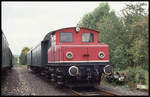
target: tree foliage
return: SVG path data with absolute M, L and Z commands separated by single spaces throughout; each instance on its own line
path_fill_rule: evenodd
M 131 46 L 128 51 L 128 53 L 131 53 L 133 58 L 134 65 L 140 65 L 144 68 L 146 69 L 147 68 L 148 70 L 148 17 L 146 16 L 144 17 L 138 21 L 132 24 L 131 27 L 131 33 L 133 33 L 132 41 Z
M 19 57 L 15 56 L 14 57 L 14 64 L 17 64 L 17 58 Z
M 30 49 L 28 47 L 24 47 L 21 52 L 20 57 L 19 55 L 20 64 L 23 65 L 27 64 L 27 60 L 26 57 L 27 53 Z

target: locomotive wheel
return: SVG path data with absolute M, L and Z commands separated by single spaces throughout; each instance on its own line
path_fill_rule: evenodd
M 101 75 L 99 78 L 94 84 L 95 87 L 99 87 L 101 82 Z
M 63 88 L 64 84 L 64 79 L 63 75 L 59 74 L 57 74 L 56 79 L 56 87 L 59 88 Z
M 63 88 L 64 84 L 64 82 L 56 82 L 56 88 Z
M 51 79 L 51 74 L 49 72 L 47 75 L 48 79 Z
M 30 66 L 30 68 L 33 72 L 34 70 L 32 69 L 34 68 Z
M 9 69 L 7 70 L 11 70 L 11 66 L 7 68 Z
M 55 74 L 51 74 L 51 82 L 55 82 Z
M 63 88 L 64 84 L 63 77 L 59 78 L 57 78 L 56 85 L 57 88 Z M 60 77 L 60 76 L 59 75 L 59 77 Z

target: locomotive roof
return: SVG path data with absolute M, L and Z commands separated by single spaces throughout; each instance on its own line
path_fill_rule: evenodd
M 67 29 L 72 29 L 77 27 L 66 27 L 68 28 L 64 28 L 52 31 L 48 33 L 47 34 L 44 38 L 43 41 L 46 41 L 50 39 L 50 37 L 49 39 L 50 35 L 56 34 L 54 33 L 60 30 Z M 85 29 L 92 30 L 96 32 L 99 32 L 97 31 L 96 30 L 83 27 L 80 27 L 80 29 Z
M 49 36 L 55 33 L 55 31 L 51 31 L 53 32 L 49 32 L 44 38 L 43 41 L 46 41 L 50 39 L 49 37 L 51 37 Z

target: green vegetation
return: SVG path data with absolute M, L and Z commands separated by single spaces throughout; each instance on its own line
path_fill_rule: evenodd
M 124 70 L 120 71 L 123 72 L 127 72 L 128 76 L 128 80 L 127 84 L 135 88 L 137 87 L 134 85 L 138 84 L 142 84 L 146 85 L 147 88 L 148 86 L 148 71 L 143 69 L 141 66 L 137 66 L 135 67 L 129 67 Z
M 17 63 L 18 59 L 18 56 L 14 56 L 14 61 L 13 59 L 15 66 L 17 64 L 18 66 L 18 61 Z
M 22 50 L 20 55 L 19 58 L 20 62 L 19 60 L 20 64 L 25 65 L 27 64 L 27 60 L 26 57 L 27 53 L 30 49 L 28 47 L 24 47 Z
M 117 16 L 115 12 L 116 11 L 110 10 L 108 3 L 101 3 L 94 11 L 87 14 L 82 18 L 79 23 L 80 27 L 85 27 L 95 29 L 99 31 L 99 39 L 100 43 L 105 43 L 109 45 L 110 59 L 110 60 L 114 66 L 115 70 L 126 71 L 128 75 L 129 79 L 129 81 L 133 84 L 138 84 L 142 83 L 147 85 L 148 87 L 148 55 L 148 27 L 148 15 L 143 7 L 147 4 L 143 3 L 132 4 L 126 4 L 125 9 L 124 7 L 121 11 L 121 16 Z

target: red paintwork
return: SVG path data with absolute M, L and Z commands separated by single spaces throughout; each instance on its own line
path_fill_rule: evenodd
M 92 61 L 109 60 L 109 49 L 108 45 L 104 44 L 99 44 L 98 41 L 98 33 L 97 31 L 85 28 L 80 28 L 80 31 L 78 33 L 75 31 L 75 27 L 71 27 L 73 28 L 67 28 L 61 29 L 56 31 L 55 36 L 56 34 L 56 45 L 52 47 L 49 48 L 48 53 L 48 59 L 49 63 L 51 62 L 68 61 L 88 61 L 88 62 Z M 60 36 L 60 32 L 73 32 L 73 42 L 71 43 L 63 43 L 59 42 Z M 81 38 L 82 32 L 90 32 L 94 34 L 94 42 L 92 43 L 82 43 Z M 73 58 L 71 59 L 67 59 L 66 56 L 66 52 L 67 52 L 70 51 L 73 53 Z M 98 54 L 101 50 L 102 51 L 105 53 L 105 57 L 104 59 L 100 59 L 98 56 Z M 89 54 L 89 56 L 82 56 L 85 54 Z

